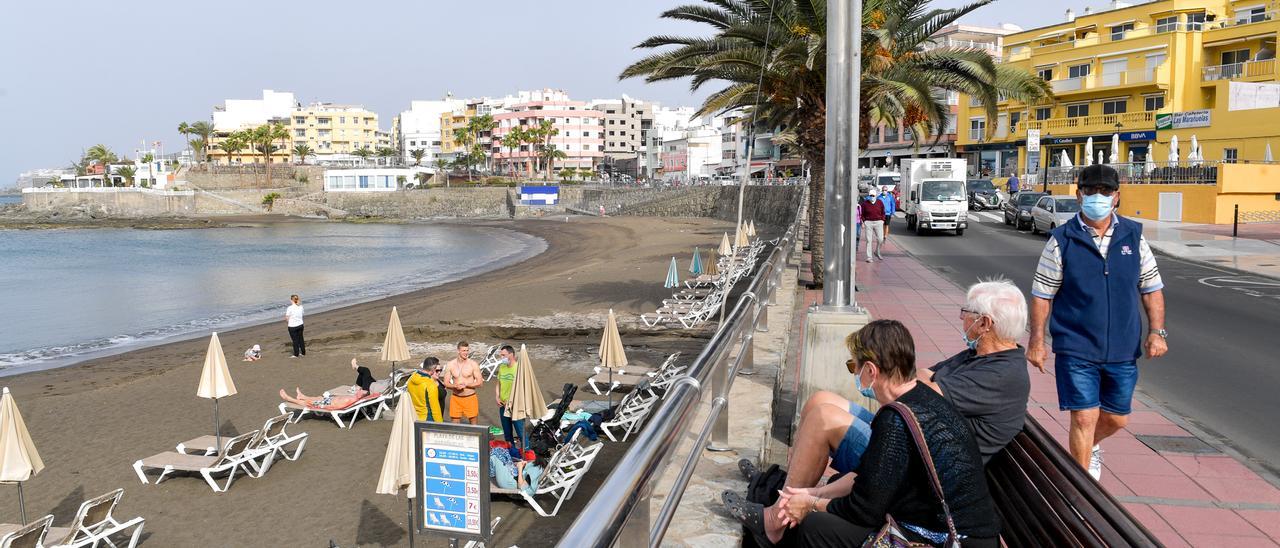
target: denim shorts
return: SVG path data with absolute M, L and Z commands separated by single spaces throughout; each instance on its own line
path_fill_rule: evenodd
M 1071 356 L 1058 354 L 1055 358 L 1055 374 L 1060 410 L 1079 410 L 1099 408 L 1113 415 L 1128 415 L 1131 411 L 1131 401 L 1138 377 L 1138 369 L 1135 361 L 1108 363 L 1097 363 Z
M 854 402 L 850 402 L 849 411 L 853 419 L 838 448 L 831 455 L 832 460 L 831 467 L 841 473 L 848 473 L 856 471 L 860 463 L 861 458 L 869 444 L 871 432 L 871 424 L 875 414 Z

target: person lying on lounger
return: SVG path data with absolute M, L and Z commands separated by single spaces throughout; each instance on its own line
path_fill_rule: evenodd
M 356 385 L 352 387 L 351 394 L 333 394 L 326 392 L 319 396 L 307 396 L 301 392 L 299 388 L 295 388 L 295 396 L 291 398 L 283 388 L 279 393 L 281 398 L 287 402 L 302 406 L 306 406 L 319 409 L 343 409 L 370 395 L 373 378 L 367 367 L 359 366 L 355 357 L 351 361 L 352 368 L 357 371 Z

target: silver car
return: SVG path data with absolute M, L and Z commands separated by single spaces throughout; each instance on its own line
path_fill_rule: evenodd
M 1060 195 L 1042 196 L 1031 210 L 1032 219 L 1031 226 L 1032 234 L 1050 231 L 1075 217 L 1080 210 L 1080 204 L 1075 196 Z

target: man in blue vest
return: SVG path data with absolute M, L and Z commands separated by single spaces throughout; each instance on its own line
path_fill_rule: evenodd
M 1118 173 L 1108 165 L 1092 165 L 1081 170 L 1076 194 L 1081 204 L 1081 214 L 1053 230 L 1040 258 L 1032 286 L 1030 337 L 1026 359 L 1043 372 L 1046 355 L 1044 333 L 1047 322 L 1056 359 L 1055 372 L 1060 409 L 1070 411 L 1069 453 L 1098 480 L 1102 466 L 1101 441 L 1125 427 L 1138 374 L 1136 362 L 1145 349 L 1148 358 L 1160 357 L 1167 351 L 1163 283 L 1140 224 L 1114 214 L 1120 196 Z M 1139 308 L 1145 310 L 1149 330 L 1144 338 Z

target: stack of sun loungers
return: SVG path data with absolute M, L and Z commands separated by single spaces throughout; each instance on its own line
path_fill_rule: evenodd
M 597 395 L 605 395 L 620 389 L 645 390 L 652 394 L 659 389 L 664 389 L 684 370 L 684 366 L 676 365 L 676 359 L 680 353 L 676 353 L 669 356 L 659 368 L 651 369 L 635 366 L 630 366 L 613 372 L 597 367 L 593 376 L 588 379 L 588 384 Z
M 547 517 L 555 516 L 563 503 L 571 497 L 603 447 L 603 443 L 599 442 L 588 445 L 581 444 L 576 433 L 571 439 L 559 447 L 548 460 L 542 474 L 530 489 L 507 489 L 491 484 L 489 493 L 523 498 L 540 516 Z M 549 501 L 541 502 L 539 498 L 549 498 Z
M 215 492 L 222 492 L 228 489 L 238 473 L 256 478 L 261 477 L 268 471 L 275 460 L 280 457 L 293 461 L 300 457 L 307 439 L 306 432 L 292 435 L 284 430 L 289 421 L 289 414 L 282 414 L 266 421 L 262 429 L 231 437 L 224 438 L 222 447 L 218 447 L 215 436 L 204 436 L 178 444 L 175 451 L 164 452 L 136 461 L 133 465 L 135 472 L 143 484 L 149 483 L 146 472 L 159 471 L 159 475 L 154 481 L 157 485 L 174 471 L 200 475 Z
M 777 239 L 770 242 L 756 240 L 740 250 L 737 256 L 720 256 L 718 262 L 720 274 L 713 276 L 703 275 L 685 281 L 685 288 L 676 291 L 671 298 L 663 300 L 662 306 L 652 313 L 640 316 L 646 326 L 653 327 L 663 324 L 678 323 L 685 328 L 691 328 L 699 325 L 706 321 L 718 311 L 727 294 L 738 281 L 747 277 L 753 272 L 761 254 L 769 243 L 776 243 Z
M 80 506 L 75 517 L 67 527 L 51 527 L 54 516 L 48 515 L 24 525 L 0 524 L 0 547 L 7 548 L 68 547 L 82 547 L 97 546 L 102 543 L 113 547 L 128 534 L 128 547 L 133 548 L 139 541 L 145 520 L 141 516 L 122 522 L 114 517 L 113 513 L 123 494 L 123 489 L 117 489 L 109 493 L 84 502 Z

